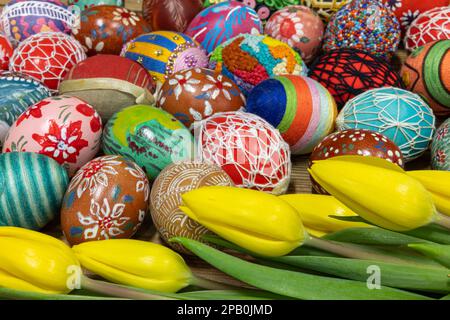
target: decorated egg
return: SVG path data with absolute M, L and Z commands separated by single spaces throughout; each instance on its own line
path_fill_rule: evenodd
M 435 118 L 431 109 L 421 97 L 411 92 L 398 88 L 388 87 L 386 88 L 372 89 L 355 97 L 347 103 L 338 116 L 336 123 L 337 127 L 341 131 L 349 129 L 366 129 L 383 134 L 399 147 L 403 155 L 406 162 L 413 160 L 421 156 L 429 147 L 435 131 Z
M 150 179 L 155 179 L 164 168 L 175 162 L 190 159 L 192 155 L 193 141 L 193 137 L 189 130 L 180 122 L 170 114 L 165 111 L 152 106 L 144 105 L 136 105 L 124 109 L 114 115 L 106 125 L 103 137 L 103 151 L 107 154 L 114 154 L 121 155 L 132 160 L 142 167 Z
M 401 73 L 408 90 L 415 92 L 425 98 L 434 111 L 437 116 L 450 116 L 450 39 L 432 42 L 416 49 L 407 59 L 402 68 Z
M 234 38 L 217 47 L 211 56 L 210 63 L 211 68 L 226 75 L 235 82 L 246 96 L 257 85 L 261 82 L 273 76 L 289 74 L 296 75 L 306 75 L 307 69 L 299 54 L 286 44 L 280 41 L 265 35 L 257 35 L 245 34 Z
M 317 12 L 324 22 L 328 22 L 333 15 L 341 8 L 352 0 L 299 0 L 300 4 L 307 6 L 311 8 Z M 297 2 L 297 0 L 292 0 Z
M 61 210 L 61 224 L 64 235 L 70 244 L 74 245 L 89 241 L 113 239 L 131 238 L 139 228 L 144 220 L 147 211 L 150 192 L 149 182 L 143 170 L 135 163 L 115 154 L 94 159 L 81 168 L 73 178 L 65 194 Z
M 283 138 L 290 146 L 292 154 L 309 154 L 318 143 L 325 137 L 333 131 L 337 112 L 336 104 L 330 93 L 321 84 L 314 80 L 307 77 L 297 76 L 280 76 L 264 81 L 254 88 L 248 97 L 246 111 L 260 116 L 280 131 Z
M 324 51 L 329 51 L 341 48 L 356 48 L 384 58 L 390 58 L 396 51 L 400 42 L 401 32 L 399 23 L 393 12 L 376 0 L 354 0 L 342 7 L 331 19 L 327 27 L 324 39 L 323 47 Z
M 11 0 L 3 9 L 0 18 L 1 27 L 11 41 L 16 44 L 32 36 L 41 32 L 62 32 L 67 34 L 71 34 L 71 30 L 75 25 L 76 21 L 76 17 L 60 0 L 35 0 L 31 1 L 23 0 Z
M 203 162 L 218 165 L 228 174 L 237 187 L 254 189 L 275 194 L 282 194 L 286 192 L 290 183 L 291 166 L 289 145 L 282 139 L 280 132 L 263 119 L 253 114 L 241 112 L 227 112 L 216 114 L 200 122 L 196 132 L 198 155 Z
M 24 152 L 15 152 L 11 153 L 0 154 L 0 226 L 13 226 L 36 230 L 42 228 L 49 222 L 54 219 L 61 206 L 64 193 L 69 183 L 69 179 L 66 170 L 51 158 L 39 154 Z
M 338 156 L 352 155 L 369 156 L 381 158 L 398 165 L 403 168 L 404 166 L 404 160 L 401 151 L 397 145 L 385 136 L 379 133 L 363 129 L 350 129 L 333 133 L 325 138 L 313 151 L 310 157 L 309 168 L 314 161 L 324 160 Z M 311 178 L 314 190 L 321 194 L 328 194 L 315 180 Z
M 188 26 L 189 22 L 203 9 L 201 0 L 167 0 L 163 1 L 157 0 L 143 0 L 142 7 L 143 15 L 153 31 L 165 30 L 169 31 L 184 32 Z
M 57 96 L 44 99 L 30 107 L 23 113 L 19 117 L 11 127 L 3 146 L 3 152 L 11 152 L 15 151 L 39 153 L 52 158 L 67 169 L 71 177 L 76 171 L 94 157 L 99 149 L 102 130 L 101 120 L 96 111 L 88 104 L 77 98 L 66 96 Z
M 243 4 L 236 1 L 225 2 L 219 3 L 203 10 L 192 20 L 185 32 L 187 35 L 192 37 L 197 41 L 210 53 L 221 44 L 230 39 L 242 34 L 254 33 L 258 34 L 263 32 L 262 22 L 256 12 L 251 8 Z
M 324 33 L 324 26 L 322 21 L 318 15 L 313 10 L 303 6 L 288 6 L 272 15 L 265 27 L 265 34 L 286 43 L 300 53 L 304 62 L 310 62 L 314 57 L 321 45 Z
M 404 41 L 406 49 L 411 51 L 428 43 L 438 40 L 450 39 L 450 5 L 445 7 L 440 7 L 432 9 L 421 14 L 411 23 L 406 33 Z
M 8 70 L 9 68 L 9 63 L 10 59 L 13 54 L 14 49 L 12 45 L 8 39 L 4 34 L 0 34 L 0 69 L 3 70 Z
M 123 47 L 127 42 L 144 33 L 150 32 L 150 28 L 147 23 L 140 14 L 134 12 L 122 7 L 107 5 L 102 5 L 89 8 L 83 11 L 80 18 L 80 27 L 74 30 L 74 36 L 80 42 L 88 56 L 92 56 L 99 53 L 108 54 L 119 55 Z
M 345 49 L 345 48 L 324 53 L 318 57 L 310 67 L 309 76 L 319 82 L 328 89 L 335 99 L 340 110 L 344 106 L 347 101 L 364 92 L 371 89 L 383 87 L 395 87 L 404 88 L 403 80 L 400 76 L 385 59 L 382 59 L 367 52 L 355 49 Z
M 123 6 L 125 1 L 121 0 L 68 0 L 68 4 L 70 5 L 77 6 L 81 10 L 85 10 L 89 8 L 95 6 L 106 5 Z
M 450 171 L 450 119 L 447 119 L 439 128 L 433 140 L 432 145 L 432 158 L 431 165 L 434 170 L 441 170 Z
M 394 12 L 397 18 L 401 24 L 402 32 L 405 33 L 412 22 L 422 13 L 436 7 L 440 7 L 445 6 L 449 4 L 449 0 L 434 0 L 430 1 L 416 0 L 378 0 L 384 4 L 390 9 Z
M 122 55 L 132 60 L 136 61 L 146 68 L 148 72 L 152 75 L 154 81 L 164 83 L 168 76 L 178 71 L 199 67 L 206 67 L 208 64 L 208 58 L 204 49 L 194 40 L 188 36 L 181 33 L 165 31 L 157 31 L 140 36 L 128 43 Z
M 11 125 L 15 122 L 18 117 L 32 105 L 50 96 L 50 92 L 44 85 L 33 79 L 27 76 L 11 73 L 4 73 L 0 75 L 0 149 L 2 145 Z
M 126 107 L 137 103 L 150 104 L 154 104 L 154 98 L 152 93 L 155 91 L 155 84 L 146 70 L 138 63 L 120 56 L 100 54 L 89 58 L 81 62 L 72 68 L 66 75 L 59 88 L 59 93 L 77 97 L 87 102 L 95 108 L 102 118 L 105 124 L 111 117 L 115 113 Z
M 226 76 L 208 69 L 195 68 L 193 69 L 185 70 L 175 73 L 169 77 L 162 87 L 157 100 L 157 106 L 172 114 L 186 126 L 189 128 L 193 122 L 201 120 L 218 112 L 237 111 L 245 106 L 245 98 L 238 87 Z
M 54 93 L 56 92 L 62 79 L 71 68 L 78 63 L 87 58 L 80 44 L 72 37 L 63 33 L 47 32 L 49 33 L 40 33 L 32 36 L 21 43 L 16 49 L 10 61 L 10 70 L 14 72 L 24 73 L 42 82 Z
M 170 165 L 164 169 L 154 182 L 152 187 L 150 199 L 150 209 L 153 221 L 163 240 L 174 249 L 182 253 L 190 253 L 183 246 L 167 241 L 174 237 L 185 237 L 199 241 L 203 241 L 202 236 L 210 233 L 210 231 L 184 214 L 178 207 L 183 204 L 181 196 L 185 193 L 202 187 L 213 186 L 232 186 L 232 180 L 219 166 L 197 162 L 183 162 Z

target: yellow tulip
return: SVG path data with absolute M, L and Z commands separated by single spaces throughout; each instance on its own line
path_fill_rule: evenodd
M 369 227 L 369 225 L 364 223 L 343 221 L 329 216 L 351 217 L 358 215 L 355 213 L 332 196 L 325 195 L 303 194 L 282 195 L 279 198 L 291 205 L 300 215 L 301 219 L 309 234 L 320 237 L 326 234 L 349 228 L 365 227 Z
M 123 239 L 108 240 L 89 242 L 74 246 L 73 249 L 82 266 L 98 275 L 112 282 L 139 288 L 164 292 L 176 292 L 190 284 L 192 277 L 191 271 L 181 256 L 168 248 L 161 245 L 143 241 Z
M 260 255 L 274 257 L 287 254 L 304 242 L 307 235 L 300 218 L 295 209 L 284 201 L 273 195 L 251 190 L 232 187 L 223 187 L 214 186 L 205 187 L 185 193 L 182 197 L 184 205 L 179 208 L 191 218 L 222 237 L 244 248 Z
M 71 276 L 80 276 L 81 274 L 79 263 L 70 248 L 60 240 L 38 232 L 14 227 L 0 227 L 0 270 L 0 287 L 18 290 L 52 294 L 64 294 L 71 291 L 69 283 Z
M 404 173 L 403 170 L 394 168 L 392 164 L 385 160 L 371 157 L 349 156 L 345 156 L 314 162 L 310 172 L 313 178 L 332 195 L 353 211 L 368 221 L 384 228 L 396 231 L 408 231 L 428 224 L 437 220 L 437 213 L 431 195 L 420 182 Z

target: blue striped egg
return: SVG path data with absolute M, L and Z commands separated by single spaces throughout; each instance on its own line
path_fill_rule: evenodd
M 19 152 L 0 154 L 0 226 L 13 226 L 31 229 L 39 229 L 45 226 L 49 222 L 56 217 L 59 212 L 64 194 L 68 186 L 69 180 L 66 170 L 54 160 L 46 156 L 33 153 Z

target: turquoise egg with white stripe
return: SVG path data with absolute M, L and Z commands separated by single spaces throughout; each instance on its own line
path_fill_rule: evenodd
M 58 215 L 64 195 L 69 183 L 67 171 L 54 160 L 46 156 L 34 153 L 22 152 L 0 154 L 0 226 L 13 226 L 37 230 L 43 227 Z

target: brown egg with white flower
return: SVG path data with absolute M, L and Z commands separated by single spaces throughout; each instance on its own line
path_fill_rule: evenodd
M 245 107 L 246 100 L 238 86 L 230 79 L 226 76 L 209 69 L 201 68 L 196 68 L 173 73 L 167 80 L 161 88 L 157 96 L 157 106 L 172 114 L 185 125 L 189 128 L 194 122 L 202 120 L 216 113 L 232 111 L 237 111 Z
M 150 192 L 150 186 L 145 172 L 135 163 L 121 156 L 109 155 L 94 159 L 81 168 L 73 178 L 65 194 L 61 210 L 61 224 L 64 235 L 70 244 L 74 245 L 89 241 L 113 239 L 130 238 L 136 233 L 143 222 L 148 209 L 148 203 Z

